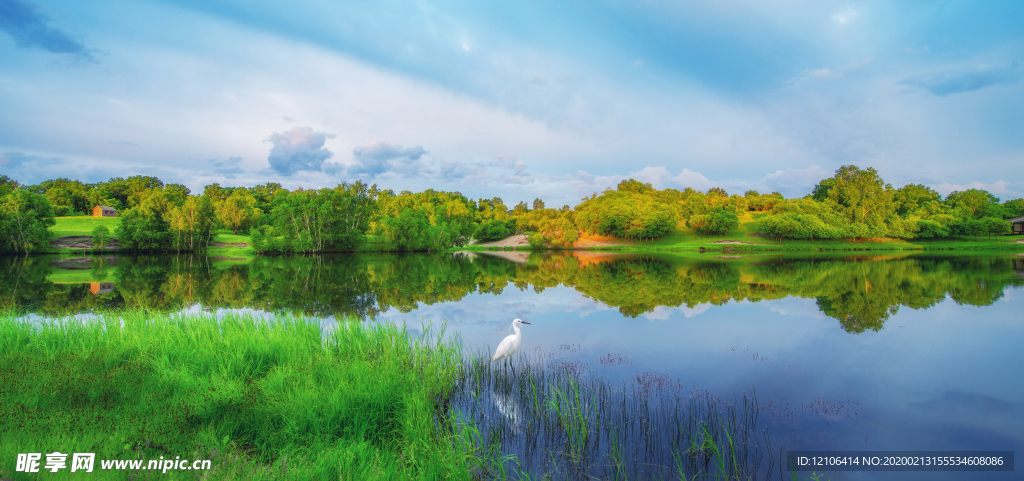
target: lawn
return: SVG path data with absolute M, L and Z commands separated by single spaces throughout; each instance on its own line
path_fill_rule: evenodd
M 91 236 L 94 228 L 101 225 L 106 226 L 110 231 L 112 235 L 120 223 L 120 217 L 71 216 L 73 217 L 55 217 L 56 224 L 49 229 L 55 234 L 55 237 L 80 236 Z

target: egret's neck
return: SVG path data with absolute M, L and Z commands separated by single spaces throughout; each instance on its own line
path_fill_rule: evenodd
M 512 327 L 514 330 L 516 336 L 519 337 L 520 335 L 520 331 L 519 327 L 514 324 L 513 323 Z

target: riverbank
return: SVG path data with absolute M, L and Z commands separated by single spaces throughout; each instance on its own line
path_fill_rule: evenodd
M 651 241 L 631 241 L 607 236 L 584 234 L 570 246 L 555 248 L 565 250 L 575 250 L 635 252 L 717 252 L 728 253 L 753 252 L 931 251 L 1024 251 L 1024 236 L 1016 235 L 997 236 L 993 238 L 961 236 L 952 239 L 924 240 L 881 239 L 805 240 L 780 240 L 766 237 L 756 231 L 757 223 L 749 216 L 745 216 L 739 227 L 729 234 L 721 236 L 704 236 L 680 223 L 670 234 Z M 93 248 L 91 230 L 97 225 L 105 225 L 113 232 L 120 218 L 84 217 L 60 217 L 52 232 L 59 235 L 51 244 L 50 250 L 36 252 L 40 254 L 109 254 L 122 252 L 114 238 L 109 246 L 103 249 Z M 217 232 L 210 247 L 204 252 L 209 256 L 239 261 L 258 255 L 251 247 L 251 237 L 222 230 Z M 456 251 L 546 250 L 548 246 L 530 247 L 526 234 L 517 234 L 495 242 L 481 243 L 450 249 Z M 366 235 L 363 243 L 357 248 L 356 252 L 390 252 L 389 244 L 379 236 Z
M 314 320 L 286 317 L 229 316 L 219 320 L 204 316 L 161 314 L 134 311 L 40 324 L 7 313 L 0 317 L 0 424 L 8 427 L 0 435 L 0 478 L 16 476 L 11 470 L 19 453 L 95 453 L 94 471 L 101 471 L 101 460 L 192 460 L 210 460 L 208 471 L 170 470 L 161 476 L 170 479 L 471 479 L 481 457 L 465 444 L 456 429 L 437 422 L 437 403 L 451 392 L 459 376 L 461 356 L 458 344 L 437 338 L 414 338 L 401 327 L 345 321 L 324 331 Z M 131 479 L 139 473 L 128 469 L 106 479 Z

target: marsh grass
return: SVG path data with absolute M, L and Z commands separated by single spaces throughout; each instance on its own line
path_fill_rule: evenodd
M 757 431 L 758 404 L 753 392 L 729 402 L 704 391 L 689 389 L 665 376 L 642 374 L 618 387 L 584 372 L 570 362 L 536 360 L 520 354 L 512 363 L 491 362 L 484 353 L 468 357 L 449 409 L 475 426 L 477 442 L 504 453 L 517 471 L 536 479 L 765 479 L 778 467 L 772 458 L 766 433 L 759 437 Z
M 443 331 L 436 337 L 410 337 L 402 327 L 343 321 L 330 331 L 303 317 L 279 316 L 269 321 L 247 316 L 230 316 L 220 319 L 194 315 L 147 315 L 144 311 L 102 315 L 87 321 L 32 322 L 10 313 L 0 316 L 0 474 L 0 478 L 33 479 L 12 471 L 17 453 L 96 453 L 95 479 L 470 479 L 503 462 L 485 462 L 487 454 L 475 450 L 470 427 L 437 421 L 438 404 L 457 383 L 461 354 L 457 341 L 442 341 Z M 100 459 L 154 459 L 159 458 L 212 459 L 212 470 L 155 472 L 99 471 Z M 66 470 L 44 477 L 58 479 L 75 476 Z

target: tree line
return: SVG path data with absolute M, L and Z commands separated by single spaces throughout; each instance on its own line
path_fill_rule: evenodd
M 96 205 L 115 207 L 122 219 L 114 235 L 123 249 L 134 251 L 200 251 L 209 246 L 217 228 L 250 235 L 253 248 L 259 253 L 300 253 L 351 251 L 366 247 L 369 241 L 382 250 L 413 251 L 442 250 L 465 245 L 474 239 L 485 243 L 525 231 L 532 246 L 563 247 L 571 244 L 584 234 L 600 234 L 628 240 L 655 240 L 684 225 L 702 235 L 725 235 L 739 226 L 739 216 L 753 213 L 756 231 L 771 238 L 808 240 L 868 238 L 931 239 L 958 236 L 991 236 L 1007 233 L 1011 227 L 1005 219 L 1024 215 L 1024 198 L 1002 202 L 984 189 L 957 190 L 944 197 L 929 187 L 913 183 L 896 189 L 883 181 L 873 168 L 862 169 L 851 165 L 838 168 L 834 176 L 820 181 L 806 197 L 789 199 L 778 193 L 762 194 L 753 190 L 731 195 L 718 186 L 703 192 L 692 189 L 658 189 L 634 179 L 623 180 L 614 188 L 586 197 L 575 207 L 548 208 L 540 198 L 508 208 L 500 197 L 472 199 L 459 193 L 432 190 L 396 192 L 360 182 L 342 183 L 333 188 L 287 190 L 275 182 L 249 187 L 205 186 L 202 193 L 149 176 L 116 177 L 105 182 L 89 183 L 61 178 L 26 186 L 0 174 L 0 252 L 25 253 L 49 246 L 54 217 L 88 215 Z

